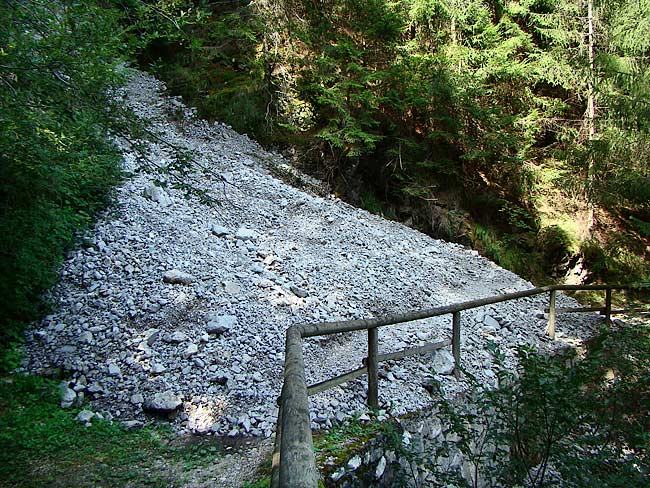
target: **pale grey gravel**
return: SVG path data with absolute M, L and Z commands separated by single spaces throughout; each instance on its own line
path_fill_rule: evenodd
M 151 128 L 166 140 L 190 151 L 213 175 L 193 169 L 189 181 L 222 203 L 211 208 L 194 197 L 187 199 L 181 189 L 152 185 L 158 176 L 138 170 L 139 158 L 124 141 L 118 141 L 123 150 L 125 170 L 134 173 L 115 191 L 115 201 L 101 217 L 80 248 L 70 253 L 61 269 L 60 280 L 48 296 L 56 306 L 54 312 L 28 329 L 23 370 L 44 373 L 60 367 L 67 374 L 65 406 L 73 404 L 75 391 L 85 395 L 88 409 L 135 427 L 152 419 L 144 410 L 174 409 L 171 421 L 177 431 L 260 436 L 271 436 L 277 415 L 276 400 L 281 388 L 285 329 L 291 324 L 364 318 L 431 307 L 529 288 L 533 285 L 463 246 L 435 240 L 414 230 L 353 207 L 332 196 L 316 196 L 287 185 L 272 176 L 272 168 L 288 168 L 286 161 L 222 124 L 201 121 L 177 99 L 164 96 L 164 84 L 135 70 L 129 83 L 119 95 L 137 113 L 151 121 Z M 601 319 L 594 315 L 559 316 L 557 342 L 551 342 L 544 336 L 545 320 L 536 315 L 546 306 L 545 299 L 539 296 L 462 314 L 463 365 L 485 384 L 495 384 L 496 378 L 487 346 L 490 341 L 502 349 L 510 366 L 514 365 L 514 346 L 520 343 L 551 350 L 589 336 Z M 394 415 L 427 406 L 431 402 L 421 383 L 436 377 L 450 396 L 467 387 L 464 382 L 435 372 L 432 355 L 382 365 L 379 396 Z M 308 380 L 314 383 L 361 365 L 367 337 L 361 333 L 306 340 L 304 349 Z M 358 380 L 311 398 L 314 427 L 326 427 L 364 409 L 365 380 Z M 452 317 L 442 317 L 380 330 L 380 353 L 450 337 Z M 146 143 L 148 158 L 163 167 L 173 162 L 173 151 L 163 143 Z M 449 355 L 438 356 L 440 372 L 449 372 Z M 560 295 L 557 305 L 566 306 L 575 302 Z M 164 408 L 157 403 L 162 395 L 170 401 Z

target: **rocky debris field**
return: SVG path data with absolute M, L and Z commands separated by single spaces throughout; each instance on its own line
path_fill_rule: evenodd
M 276 400 L 281 388 L 285 329 L 291 324 L 363 318 L 415 310 L 530 288 L 531 284 L 462 246 L 435 240 L 412 229 L 350 206 L 331 196 L 303 192 L 275 178 L 277 168 L 289 168 L 282 158 L 221 124 L 200 120 L 176 98 L 165 96 L 164 84 L 138 71 L 119 95 L 140 116 L 149 120 L 159 140 L 144 143 L 146 160 L 163 167 L 174 164 L 174 145 L 189 151 L 196 159 L 184 179 L 221 203 L 211 206 L 174 188 L 154 185 L 160 175 L 139 169 L 144 158 L 121 140 L 128 177 L 116 191 L 114 203 L 62 265 L 60 283 L 50 292 L 55 311 L 28 330 L 24 371 L 63 374 L 63 407 L 84 403 L 83 423 L 101 415 L 135 428 L 162 416 L 170 420 L 178 432 L 199 432 L 236 436 L 271 436 L 277 416 Z M 462 364 L 487 384 L 495 384 L 494 365 L 486 345 L 494 341 L 513 365 L 515 347 L 520 343 L 551 349 L 590 335 L 600 319 L 594 315 L 559 316 L 557 341 L 546 339 L 542 310 L 548 298 L 541 296 L 465 312 L 462 318 Z M 450 375 L 450 354 L 445 351 L 381 365 L 380 397 L 389 413 L 399 414 L 426 406 L 430 400 L 422 384 L 435 377 L 450 396 L 467 386 Z M 347 334 L 306 340 L 305 359 L 309 381 L 319 381 L 360 366 L 366 350 L 366 334 Z M 327 427 L 365 409 L 365 382 L 363 378 L 312 397 L 313 427 Z M 450 337 L 450 316 L 380 329 L 380 353 Z M 574 301 L 560 295 L 558 306 L 570 306 Z

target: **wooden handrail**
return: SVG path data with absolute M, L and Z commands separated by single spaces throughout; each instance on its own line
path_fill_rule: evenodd
M 271 483 L 271 487 L 317 487 L 318 479 L 313 450 L 308 394 L 314 394 L 368 373 L 368 405 L 372 408 L 378 408 L 378 363 L 383 360 L 400 358 L 416 354 L 416 350 L 432 349 L 430 345 L 383 355 L 378 355 L 378 328 L 408 322 L 452 314 L 452 341 L 443 341 L 445 345 L 451 344 L 455 363 L 454 374 L 459 378 L 461 361 L 460 336 L 461 312 L 467 310 L 493 304 L 549 293 L 549 304 L 547 334 L 554 339 L 556 313 L 568 311 L 592 311 L 593 307 L 568 310 L 555 307 L 557 291 L 605 290 L 606 294 L 604 307 L 595 308 L 604 314 L 607 321 L 611 321 L 612 290 L 630 290 L 648 288 L 648 284 L 634 285 L 552 285 L 423 310 L 377 318 L 290 326 L 286 332 L 284 382 L 280 398 Z M 368 356 L 363 367 L 307 388 L 302 350 L 302 338 L 329 335 L 362 330 L 368 330 Z M 436 348 L 442 343 L 435 343 Z

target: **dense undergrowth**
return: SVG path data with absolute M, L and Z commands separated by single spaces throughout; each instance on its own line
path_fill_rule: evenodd
M 636 324 L 604 329 L 589 342 L 585 351 L 580 353 L 570 348 L 563 354 L 547 357 L 526 347 L 519 349 L 519 364 L 516 372 L 503 369 L 499 372 L 499 386 L 495 389 L 486 389 L 470 376 L 474 389 L 461 405 L 442 400 L 438 404 L 445 435 L 462 441 L 444 443 L 427 452 L 419 461 L 430 468 L 441 480 L 461 482 L 461 486 L 474 486 L 482 480 L 489 486 L 546 486 L 550 480 L 562 480 L 561 486 L 638 487 L 647 486 L 650 476 L 650 427 L 647 412 L 650 407 L 650 331 L 646 320 Z M 458 473 L 440 472 L 433 461 L 439 456 L 449 454 L 449 448 L 459 448 L 473 466 L 471 479 L 462 479 Z M 495 358 L 499 361 L 499 350 L 494 348 Z
M 106 206 L 110 190 L 120 179 L 120 155 L 107 139 L 113 104 L 107 92 L 119 82 L 117 65 L 122 46 L 120 40 L 111 34 L 118 28 L 117 17 L 89 2 L 27 2 L 7 1 L 0 4 L 0 16 L 3 20 L 0 36 L 0 197 L 0 272 L 3 277 L 0 283 L 0 344 L 18 341 L 23 324 L 44 310 L 40 296 L 56 279 L 58 266 L 77 232 L 91 223 L 94 215 Z

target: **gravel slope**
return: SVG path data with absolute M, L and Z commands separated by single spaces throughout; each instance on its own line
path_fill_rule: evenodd
M 283 164 L 282 159 L 225 126 L 199 120 L 176 99 L 164 96 L 164 84 L 137 71 L 120 96 L 167 141 L 190 150 L 199 162 L 227 180 L 196 170 L 190 180 L 223 203 L 213 208 L 172 188 L 161 193 L 150 185 L 156 176 L 137 169 L 139 157 L 123 142 L 126 169 L 135 173 L 116 191 L 116 201 L 97 224 L 80 249 L 71 253 L 62 268 L 60 283 L 50 292 L 56 311 L 28 330 L 24 369 L 37 373 L 61 367 L 70 379 L 64 386 L 68 404 L 87 399 L 91 410 L 134 426 L 153 418 L 149 411 L 175 410 L 170 419 L 179 432 L 212 432 L 217 434 L 271 436 L 276 416 L 275 399 L 280 392 L 285 328 L 296 323 L 361 318 L 413 310 L 530 288 L 531 284 L 462 246 L 438 241 L 409 228 L 352 207 L 332 197 L 322 197 L 300 191 L 273 177 L 271 170 Z M 594 315 L 559 316 L 557 341 L 553 343 L 544 337 L 545 322 L 538 313 L 545 305 L 545 298 L 531 298 L 465 313 L 462 320 L 464 365 L 487 384 L 496 381 L 486 345 L 494 340 L 513 362 L 514 345 L 526 343 L 549 349 L 589 335 L 601 319 Z M 383 365 L 380 396 L 396 415 L 425 406 L 429 400 L 421 382 L 434 374 L 451 396 L 465 386 L 443 373 L 449 360 L 443 353 Z M 305 355 L 309 381 L 318 381 L 361 365 L 366 339 L 362 333 L 307 341 Z M 365 380 L 361 379 L 312 398 L 315 427 L 327 426 L 363 409 Z M 451 318 L 445 317 L 380 330 L 380 353 L 450 336 Z M 172 162 L 172 150 L 164 143 L 146 143 L 147 158 L 163 166 Z M 573 301 L 559 296 L 558 305 L 567 306 Z

